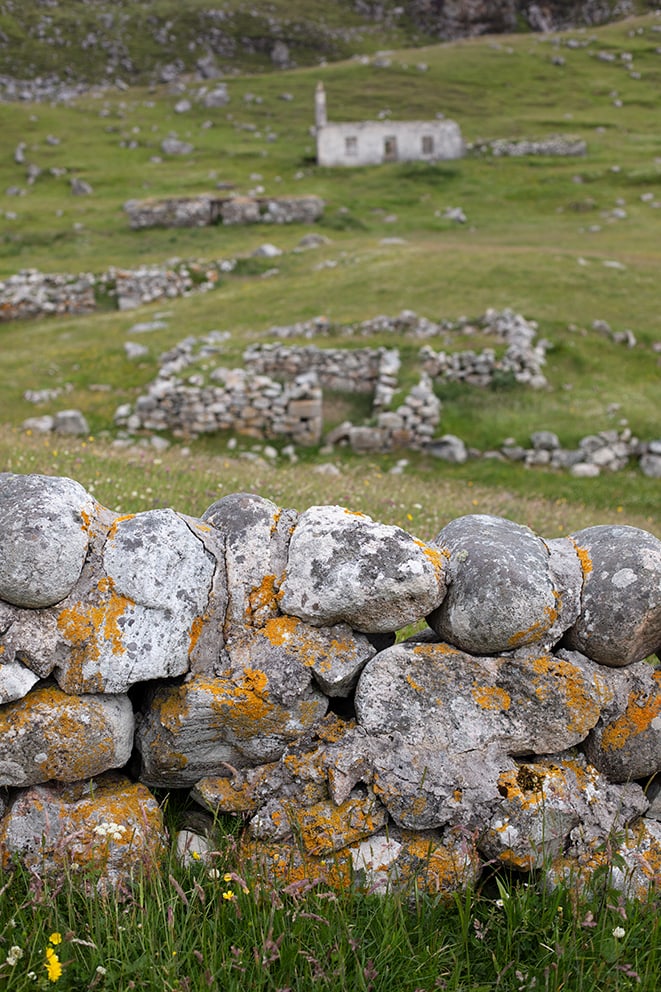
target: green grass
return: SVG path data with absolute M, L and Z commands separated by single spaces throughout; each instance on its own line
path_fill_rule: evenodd
M 0 898 L 0 981 L 13 992 L 54 986 L 45 968 L 46 947 L 57 955 L 61 971 L 56 988 L 78 992 L 92 988 L 120 992 L 135 988 L 184 992 L 201 989 L 319 992 L 435 992 L 440 989 L 455 992 L 520 992 L 524 989 L 581 992 L 655 992 L 661 973 L 658 901 L 628 904 L 614 893 L 577 899 L 561 889 L 550 894 L 534 880 L 524 884 L 488 877 L 479 889 L 448 898 L 425 895 L 414 888 L 384 897 L 351 890 L 333 891 L 322 881 L 275 883 L 239 864 L 231 842 L 224 840 L 211 856 L 212 869 L 200 861 L 183 869 L 172 855 L 159 876 L 137 879 L 121 898 L 92 896 L 80 879 L 39 877 L 19 868 L 6 875 Z

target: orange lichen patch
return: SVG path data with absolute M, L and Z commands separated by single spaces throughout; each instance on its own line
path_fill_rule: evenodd
M 491 710 L 505 711 L 509 709 L 511 704 L 511 698 L 508 692 L 501 687 L 493 686 L 474 686 L 471 690 L 474 700 L 482 709 Z
M 80 509 L 80 513 L 82 521 L 82 528 L 85 532 L 89 533 L 92 522 L 92 517 L 84 509 Z
M 152 710 L 157 714 L 159 722 L 164 728 L 172 733 L 177 733 L 189 715 L 188 691 L 189 685 L 185 684 L 180 686 L 164 690 L 155 697 L 151 705 Z
M 195 617 L 191 625 L 189 639 L 188 656 L 190 657 L 194 651 L 204 628 L 205 621 L 208 620 L 208 615 Z
M 559 605 L 554 606 L 556 607 L 544 606 L 544 618 L 534 622 L 530 627 L 525 630 L 517 632 L 510 637 L 508 641 L 509 646 L 513 648 L 532 641 L 537 640 L 550 629 L 557 620 L 559 615 Z M 556 595 L 556 604 L 558 604 L 559 597 Z
M 336 743 L 349 731 L 354 729 L 357 725 L 355 719 L 342 720 L 336 715 L 330 712 L 316 729 L 316 735 L 320 741 L 327 743 Z
M 413 677 L 410 674 L 406 674 L 406 682 L 417 692 L 422 692 L 424 691 L 423 687 L 414 681 Z
M 99 656 L 99 640 L 104 640 L 110 643 L 114 653 L 121 654 L 126 653 L 122 641 L 122 632 L 117 620 L 124 614 L 128 606 L 134 605 L 131 599 L 115 594 L 112 579 L 105 577 L 100 579 L 97 585 L 100 598 L 98 603 L 80 603 L 75 606 L 63 609 L 58 616 L 57 624 L 64 638 L 71 644 L 73 649 L 83 649 L 86 656 L 85 660 L 96 660 Z
M 413 649 L 413 653 L 422 655 L 437 654 L 444 656 L 456 655 L 461 653 L 459 650 L 443 642 L 437 643 L 424 643 L 416 645 Z
M 203 533 L 209 533 L 214 529 L 210 525 L 204 524 L 200 521 L 196 521 L 194 525 L 197 530 Z
M 305 849 L 309 854 L 316 855 L 328 854 L 373 835 L 385 822 L 385 809 L 371 800 L 350 798 L 337 807 L 330 802 L 319 802 L 307 808 L 291 807 L 288 811 L 289 818 L 299 834 Z
M 125 514 L 117 517 L 113 522 L 110 527 L 107 535 L 109 540 L 113 540 L 116 536 L 117 529 L 120 524 L 125 521 L 133 519 L 137 514 Z
M 127 879 L 137 869 L 152 870 L 160 861 L 165 852 L 165 839 L 162 813 L 155 799 L 146 787 L 111 774 L 89 782 L 74 783 L 57 793 L 48 794 L 47 787 L 36 787 L 37 791 L 24 794 L 32 812 L 37 809 L 41 815 L 31 821 L 36 826 L 41 821 L 43 825 L 40 843 L 19 852 L 26 866 L 49 867 L 61 871 L 63 865 L 73 865 L 112 873 L 115 878 L 122 876 Z M 0 827 L 0 849 L 4 864 L 10 855 L 5 818 Z
M 473 845 L 465 841 L 459 843 L 435 844 L 428 837 L 404 830 L 402 834 L 402 851 L 398 859 L 396 869 L 398 878 L 405 883 L 415 881 L 431 894 L 445 893 L 449 896 L 454 892 L 477 880 L 480 868 L 478 855 Z
M 653 720 L 657 718 L 661 712 L 661 686 L 658 692 L 649 696 L 639 692 L 630 692 L 625 712 L 614 721 L 605 727 L 602 734 L 601 745 L 605 750 L 613 751 L 622 749 L 629 741 L 648 730 Z M 661 672 L 654 675 L 657 680 L 661 676 Z
M 110 729 L 101 710 L 54 687 L 42 687 L 34 690 L 22 699 L 7 704 L 0 709 L 0 736 L 9 747 L 15 742 L 17 747 L 25 749 L 29 740 L 43 756 L 33 764 L 44 782 L 51 779 L 68 782 L 82 780 L 111 767 L 115 751 L 115 743 Z
M 463 790 L 460 788 L 456 788 L 453 792 L 453 797 L 452 797 L 455 802 L 460 803 L 463 799 Z
M 5 645 L 0 645 L 0 655 L 4 654 L 5 653 L 6 649 Z
M 450 559 L 450 554 L 447 550 L 432 546 L 414 538 L 413 543 L 422 550 L 424 554 L 432 564 L 436 573 L 441 574 L 444 569 L 446 561 Z
M 422 815 L 426 811 L 427 807 L 427 798 L 424 796 L 416 796 L 413 800 L 411 804 L 411 812 L 416 816 Z
M 590 694 L 590 690 L 584 677 L 579 669 L 568 661 L 549 655 L 543 655 L 534 659 L 531 663 L 534 672 L 542 677 L 531 681 L 537 698 L 543 701 L 562 692 L 568 709 L 567 729 L 573 733 L 585 735 L 593 728 L 599 719 L 600 711 L 599 703 Z
M 355 516 L 355 517 L 368 519 L 366 515 L 359 511 L 354 511 L 344 508 L 343 511 L 346 515 Z
M 277 600 L 276 576 L 272 573 L 264 576 L 260 584 L 252 589 L 248 597 L 250 613 L 255 614 L 260 611 L 267 610 L 275 612 L 276 608 Z
M 580 546 L 572 539 L 573 546 L 580 562 L 584 578 L 593 570 L 593 565 L 588 551 Z
M 273 522 L 271 526 L 270 534 L 272 538 L 276 532 L 279 522 L 282 515 L 282 507 L 276 510 L 273 516 Z
M 239 862 L 242 872 L 246 872 L 263 885 L 267 892 L 272 892 L 274 883 L 287 886 L 305 882 L 326 884 L 338 892 L 347 891 L 351 884 L 352 876 L 351 858 L 348 851 L 335 852 L 331 857 L 315 857 L 293 845 L 260 842 L 245 839 L 242 844 L 239 853 Z
M 243 675 L 238 681 L 229 679 L 197 680 L 197 687 L 211 696 L 211 708 L 220 726 L 228 725 L 236 736 L 242 739 L 248 739 L 258 733 L 281 732 L 286 722 L 285 711 L 268 700 L 268 676 L 258 669 L 244 668 Z
M 510 802 L 514 802 L 522 809 L 530 809 L 538 806 L 544 801 L 544 779 L 546 770 L 540 766 L 525 765 L 516 770 L 509 770 L 502 772 L 499 776 L 497 786 L 499 793 Z
M 267 638 L 274 646 L 281 646 L 288 643 L 294 639 L 298 640 L 298 628 L 302 622 L 298 619 L 291 616 L 280 616 L 269 619 L 261 630 L 261 634 Z

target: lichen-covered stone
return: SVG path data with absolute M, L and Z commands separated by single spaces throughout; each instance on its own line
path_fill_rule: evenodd
M 297 684 L 288 679 L 285 684 L 272 680 L 263 670 L 247 668 L 225 677 L 213 678 L 195 676 L 180 686 L 159 686 L 151 696 L 137 727 L 136 744 L 141 753 L 140 779 L 150 785 L 173 787 L 192 785 L 206 777 L 219 775 L 228 770 L 277 760 L 290 742 L 300 736 L 322 718 L 328 705 L 325 697 L 313 687 L 307 671 Z
M 442 603 L 426 619 L 441 638 L 472 654 L 493 654 L 534 643 L 547 649 L 556 644 L 579 613 L 580 565 L 576 559 L 573 569 L 567 546 L 553 542 L 547 544 L 527 527 L 499 517 L 477 514 L 458 518 L 450 522 L 434 541 L 449 557 L 446 573 L 448 589 Z
M 589 826 L 590 832 L 605 839 L 645 812 L 648 804 L 642 789 L 634 785 L 626 790 L 610 784 L 579 755 L 560 755 L 552 758 L 523 763 L 499 776 L 498 787 L 500 797 L 479 838 L 478 845 L 482 854 L 515 869 L 528 870 L 541 867 L 551 859 L 561 854 L 572 831 L 581 824 Z
M 654 669 L 645 662 L 637 662 L 623 669 L 613 670 L 609 675 L 608 684 L 612 695 L 610 701 L 603 707 L 600 719 L 583 744 L 583 749 L 589 761 L 613 782 L 623 782 L 652 777 L 661 770 L 661 669 Z
M 3 472 L 0 476 L 0 599 L 21 607 L 34 609 L 53 605 L 64 599 L 72 590 L 80 575 L 88 549 L 88 525 L 96 510 L 96 501 L 77 483 L 70 479 L 35 475 L 20 475 Z
M 546 871 L 546 882 L 551 890 L 558 887 L 573 890 L 582 895 L 587 892 L 603 894 L 615 889 L 627 899 L 646 900 L 651 892 L 658 891 L 661 886 L 661 822 L 644 817 L 629 827 L 623 834 L 610 838 L 608 845 L 599 840 L 583 849 L 570 849 L 567 855 L 557 858 Z
M 210 506 L 201 518 L 218 531 L 224 542 L 228 600 L 224 630 L 225 641 L 230 654 L 234 645 L 244 638 L 246 628 L 259 627 L 279 613 L 277 598 L 286 567 L 289 538 L 297 516 L 295 511 L 282 509 L 263 497 L 247 493 L 235 493 L 222 498 Z
M 35 689 L 23 698 L 0 707 L 0 786 L 15 786 L 24 787 L 49 781 L 71 782 L 91 778 L 110 769 L 122 768 L 129 760 L 133 744 L 134 718 L 132 706 L 127 696 L 72 696 L 51 685 Z
M 514 767 L 511 756 L 557 752 L 582 741 L 599 718 L 602 688 L 592 665 L 576 653 L 552 655 L 523 652 L 501 657 L 472 657 L 444 643 L 412 640 L 389 648 L 374 657 L 362 671 L 355 698 L 357 722 L 377 744 L 374 751 L 375 787 L 397 824 L 414 829 L 431 829 L 449 822 L 477 822 L 489 802 L 498 796 L 498 775 Z
M 117 519 L 110 528 L 103 550 L 100 576 L 78 601 L 74 598 L 61 605 L 57 617 L 59 636 L 70 647 L 66 659 L 56 667 L 55 676 L 62 689 L 72 693 L 95 692 L 121 693 L 137 682 L 180 675 L 187 671 L 207 613 L 217 562 L 194 527 L 172 510 L 156 510 Z
M 165 834 L 161 809 L 156 800 L 144 786 L 111 772 L 95 780 L 64 785 L 60 784 L 36 785 L 16 793 L 0 825 L 0 859 L 5 867 L 13 855 L 18 855 L 27 867 L 35 871 L 60 873 L 64 870 L 90 870 L 100 873 L 99 884 L 100 888 L 128 883 L 140 870 L 148 872 L 157 867 L 165 852 Z
M 336 506 L 315 506 L 301 514 L 291 540 L 286 578 L 282 585 L 281 606 L 283 611 L 316 626 L 346 623 L 356 630 L 367 632 L 395 631 L 436 608 L 445 594 L 444 556 L 438 549 L 417 540 L 399 528 L 374 522 L 370 517 Z
M 300 668 L 307 669 L 318 687 L 329 697 L 349 696 L 364 665 L 377 651 L 365 636 L 354 633 L 347 624 L 339 624 L 322 628 L 314 627 L 292 616 L 277 616 L 270 619 L 248 639 L 239 640 L 232 652 L 232 663 L 280 671 L 286 681 L 288 671 L 300 682 Z
M 661 648 L 661 541 L 644 530 L 628 526 L 600 525 L 577 532 L 571 536 L 583 564 L 584 582 L 581 611 L 577 620 L 567 632 L 565 640 L 568 646 L 579 651 L 601 664 L 620 668 L 641 660 Z
M 496 744 L 507 754 L 550 753 L 565 749 L 583 740 L 599 719 L 601 695 L 593 680 L 593 667 L 578 655 L 567 652 L 549 654 L 533 652 L 499 656 L 474 657 L 442 642 L 411 642 L 398 644 L 376 655 L 366 666 L 359 679 L 355 700 L 357 721 L 369 734 L 400 733 L 409 742 L 459 754 Z

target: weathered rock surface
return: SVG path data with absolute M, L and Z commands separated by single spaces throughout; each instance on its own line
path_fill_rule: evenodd
M 272 673 L 272 679 L 264 671 L 248 668 L 229 677 L 212 679 L 197 675 L 183 685 L 157 688 L 149 700 L 149 705 L 139 721 L 136 736 L 136 743 L 142 758 L 140 778 L 148 784 L 175 787 L 192 785 L 203 778 L 221 774 L 229 769 L 277 760 L 290 742 L 300 736 L 323 717 L 328 705 L 325 697 L 312 686 L 309 671 L 302 669 L 294 683 L 291 671 Z
M 428 622 L 440 637 L 471 653 L 506 651 L 534 643 L 545 649 L 553 646 L 578 616 L 581 571 L 578 557 L 574 556 L 573 565 L 568 545 L 556 542 L 546 543 L 528 528 L 503 518 L 477 514 L 454 519 L 440 533 L 434 541 L 450 558 L 446 570 L 448 591 L 441 605 L 427 617 Z
M 578 755 L 569 754 L 518 765 L 516 769 L 502 773 L 498 781 L 499 800 L 478 842 L 478 846 L 483 855 L 520 870 L 540 868 L 552 858 L 562 854 L 572 831 L 581 824 L 603 840 L 620 831 L 647 810 L 648 802 L 641 788 L 636 785 L 621 787 L 612 785 Z
M 0 824 L 0 857 L 4 866 L 12 855 L 17 854 L 28 868 L 44 872 L 89 868 L 103 872 L 99 885 L 126 883 L 141 870 L 149 871 L 157 867 L 165 852 L 165 837 L 161 810 L 155 799 L 144 786 L 111 773 L 97 779 L 64 785 L 37 785 L 18 793 L 11 802 L 7 812 Z
M 286 569 L 290 533 L 298 516 L 296 511 L 282 509 L 263 497 L 248 493 L 235 493 L 218 500 L 204 512 L 202 519 L 219 534 L 224 546 L 224 557 L 228 591 L 228 598 L 224 627 L 225 642 L 230 654 L 235 643 L 245 639 L 247 629 L 261 627 L 270 619 L 278 615 L 278 593 Z
M 606 666 L 621 667 L 643 659 L 661 647 L 661 541 L 648 532 L 633 527 L 604 525 L 585 529 L 571 536 L 581 558 L 584 576 L 581 614 L 565 636 L 566 644 Z
M 376 523 L 366 516 L 337 506 L 309 508 L 300 516 L 291 540 L 286 578 L 282 584 L 281 609 L 316 626 L 345 622 L 356 630 L 367 632 L 394 631 L 438 606 L 445 592 L 444 557 L 436 548 L 417 540 L 396 527 Z
M 23 698 L 0 708 L 0 786 L 24 787 L 49 781 L 72 782 L 90 778 L 110 769 L 121 768 L 129 761 L 133 744 L 134 718 L 132 706 L 127 696 L 71 696 L 52 686 L 45 686 L 34 690 Z
M 646 900 L 651 891 L 656 891 L 660 885 L 661 845 L 661 825 L 659 821 L 643 817 L 607 846 L 601 837 L 586 847 L 577 842 L 570 847 L 566 855 L 555 860 L 546 873 L 547 883 L 552 890 L 560 885 L 581 893 L 587 891 L 602 893 L 614 889 L 628 899 Z
M 61 601 L 70 593 L 80 576 L 88 548 L 87 525 L 95 512 L 96 502 L 79 484 L 70 479 L 3 473 L 0 477 L 0 598 L 19 607 L 38 608 L 50 606 Z
M 159 677 L 181 675 L 189 669 L 191 655 L 200 635 L 209 601 L 217 562 L 202 543 L 203 524 L 191 525 L 171 510 L 154 510 L 133 516 L 118 519 L 111 527 L 103 550 L 102 573 L 96 584 L 78 599 L 74 597 L 60 610 L 57 621 L 60 635 L 70 649 L 68 656 L 57 668 L 55 675 L 59 685 L 67 692 L 97 692 L 122 693 L 132 684 Z
M 638 662 L 609 675 L 608 686 L 611 698 L 605 701 L 599 721 L 583 744 L 583 749 L 589 761 L 613 782 L 624 782 L 639 779 L 649 779 L 661 770 L 661 669 L 654 669 L 645 662 Z
M 322 628 L 313 627 L 294 617 L 274 616 L 248 640 L 244 640 L 230 651 L 233 664 L 268 670 L 272 668 L 283 673 L 290 669 L 293 675 L 303 668 L 308 669 L 315 683 L 329 697 L 344 697 L 350 694 L 364 665 L 376 653 L 376 649 L 364 635 L 354 633 L 347 624 L 339 624 Z
M 355 698 L 357 723 L 378 743 L 373 756 L 377 792 L 398 824 L 415 829 L 429 829 L 450 822 L 474 823 L 498 795 L 498 780 L 501 773 L 514 768 L 511 756 L 557 752 L 582 741 L 600 717 L 600 690 L 597 668 L 579 655 L 516 654 L 502 657 L 471 657 L 444 643 L 410 641 L 384 650 L 368 663 L 360 677 Z

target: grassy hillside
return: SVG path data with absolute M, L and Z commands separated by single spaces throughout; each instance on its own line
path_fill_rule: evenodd
M 441 432 L 453 432 L 481 449 L 498 446 L 507 435 L 525 444 L 532 430 L 551 428 L 570 446 L 585 434 L 626 423 L 643 439 L 659 438 L 659 339 L 658 276 L 661 258 L 661 137 L 658 127 L 658 95 L 661 90 L 661 18 L 653 14 L 590 31 L 475 39 L 416 50 L 395 50 L 379 65 L 361 60 L 229 80 L 230 105 L 210 112 L 197 99 L 199 84 L 191 80 L 184 91 L 155 86 L 90 94 L 69 105 L 0 104 L 4 153 L 0 158 L 0 279 L 28 266 L 47 271 L 102 271 L 112 264 L 129 267 L 174 257 L 208 259 L 246 257 L 265 240 L 282 248 L 277 275 L 265 280 L 254 263 L 240 265 L 214 292 L 124 314 L 110 309 L 92 316 L 0 324 L 0 422 L 16 427 L 27 416 L 74 406 L 85 411 L 97 440 L 83 449 L 26 439 L 8 429 L 0 439 L 4 466 L 63 471 L 99 486 L 99 499 L 133 509 L 164 501 L 200 512 L 218 485 L 200 481 L 205 457 L 226 459 L 226 438 L 202 439 L 193 443 L 196 470 L 154 467 L 150 493 L 133 481 L 125 456 L 100 452 L 99 433 L 111 432 L 116 405 L 134 398 L 155 375 L 158 354 L 186 336 L 217 328 L 233 332 L 222 362 L 239 365 L 244 344 L 263 335 L 269 327 L 323 314 L 340 323 L 411 309 L 434 319 L 479 315 L 488 307 L 510 307 L 539 322 L 540 335 L 549 338 L 548 391 L 445 389 Z M 457 162 L 328 171 L 316 166 L 310 129 L 316 80 L 325 81 L 331 119 L 434 117 L 438 111 L 458 121 L 467 140 L 575 134 L 588 142 L 585 158 L 496 158 L 470 155 Z M 657 483 L 633 470 L 591 481 L 482 461 L 455 468 L 418 457 L 408 468 L 421 505 L 447 480 L 461 507 L 466 486 L 480 486 L 480 507 L 561 529 L 586 513 L 661 529 Z M 237 192 L 317 193 L 327 202 L 319 229 L 332 243 L 313 252 L 294 251 L 305 229 L 262 227 L 132 232 L 121 206 L 128 198 L 212 190 L 219 181 L 233 183 Z M 259 470 L 237 461 L 236 484 L 296 499 L 342 501 L 342 488 L 310 473 L 310 464 L 328 458 L 311 451 L 303 468 Z M 124 348 L 131 326 L 166 310 L 166 327 L 143 338 L 151 353 L 139 363 L 127 361 Z M 596 319 L 634 332 L 638 344 L 629 350 L 592 328 Z M 69 385 L 69 391 L 37 409 L 23 399 L 24 391 Z M 160 142 L 171 133 L 194 144 L 194 152 L 183 158 L 163 156 Z M 405 382 L 414 376 L 416 344 L 402 342 Z M 75 175 L 92 184 L 92 196 L 72 197 L 68 183 Z M 458 226 L 441 215 L 448 206 L 462 206 L 468 223 Z M 386 518 L 382 493 L 358 507 Z M 345 476 L 364 469 L 360 460 L 341 456 Z M 178 114 L 174 104 L 187 94 L 194 107 Z M 25 178 L 30 162 L 42 169 L 32 185 Z M 406 500 L 393 497 L 392 517 L 401 516 Z M 24 164 L 14 162 L 14 148 L 25 143 Z M 173 490 L 169 480 L 181 470 L 181 486 Z M 449 346 L 461 350 L 473 343 L 454 339 Z M 359 487 L 345 486 L 355 506 Z M 374 467 L 386 472 L 395 457 Z

